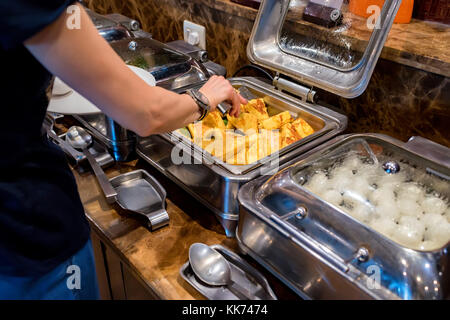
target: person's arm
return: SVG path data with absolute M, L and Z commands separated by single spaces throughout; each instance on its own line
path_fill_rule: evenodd
M 184 126 L 200 118 L 200 111 L 195 102 L 186 94 L 180 95 L 158 87 L 150 87 L 130 70 L 123 61 L 100 35 L 82 6 L 79 5 L 81 10 L 81 29 L 68 29 L 66 25 L 67 13 L 63 14 L 54 22 L 24 42 L 27 49 L 52 73 L 57 76 L 93 103 L 123 126 L 142 136 L 147 136 L 151 134 L 171 131 Z M 209 100 L 212 107 L 225 100 L 232 102 L 233 106 L 232 114 L 238 114 L 240 103 L 245 103 L 245 99 L 237 94 L 229 82 L 222 77 L 212 77 L 200 90 Z

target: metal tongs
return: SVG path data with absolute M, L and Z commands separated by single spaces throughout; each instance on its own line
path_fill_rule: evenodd
M 257 98 L 254 94 L 252 94 L 248 88 L 244 86 L 242 86 L 239 88 L 239 92 L 241 96 L 247 100 L 251 100 Z M 217 108 L 222 115 L 223 116 L 224 116 L 231 110 L 232 106 L 232 105 L 227 102 L 223 102 L 219 104 L 218 104 Z

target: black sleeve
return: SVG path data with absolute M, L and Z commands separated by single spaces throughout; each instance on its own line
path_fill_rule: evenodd
M 74 0 L 0 0 L 0 46 L 4 49 L 9 49 L 17 46 L 21 44 L 27 39 L 31 37 L 48 25 L 55 21 L 69 5 L 75 2 Z

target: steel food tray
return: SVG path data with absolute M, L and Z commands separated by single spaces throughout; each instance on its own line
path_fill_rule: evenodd
M 270 175 L 276 172 L 290 160 L 295 157 L 330 139 L 345 129 L 347 125 L 347 117 L 322 106 L 301 101 L 277 90 L 272 86 L 255 78 L 245 77 L 228 79 L 237 90 L 241 86 L 246 86 L 255 96 L 264 98 L 267 105 L 276 107 L 280 111 L 289 111 L 302 117 L 312 125 L 316 132 L 312 135 L 301 140 L 281 151 L 278 157 L 268 157 L 260 162 L 249 166 L 233 166 L 222 162 L 203 152 L 199 147 L 195 146 L 186 138 L 176 133 L 163 134 L 142 138 L 138 141 L 137 154 L 179 185 L 201 202 L 211 209 L 218 217 L 228 236 L 234 236 L 239 212 L 239 206 L 237 195 L 240 187 L 247 182 L 262 175 Z M 173 154 L 180 153 L 180 149 L 189 156 L 182 161 L 174 161 Z
M 450 299 L 450 259 L 449 255 L 450 243 L 439 248 L 431 250 L 419 250 L 406 247 L 376 231 L 370 226 L 352 217 L 337 206 L 317 196 L 298 183 L 294 177 L 297 172 L 314 165 L 323 159 L 329 160 L 333 151 L 349 142 L 361 139 L 381 148 L 387 155 L 398 154 L 402 157 L 402 165 L 408 165 L 416 170 L 425 187 L 432 180 L 434 190 L 448 198 L 450 167 L 441 164 L 448 162 L 449 149 L 421 139 L 415 139 L 411 146 L 388 136 L 377 134 L 355 134 L 337 137 L 291 161 L 286 168 L 270 178 L 262 177 L 248 183 L 239 191 L 239 199 L 241 207 L 237 237 L 240 249 L 251 256 L 291 288 L 303 298 L 320 299 Z M 418 142 L 422 143 L 422 149 L 417 146 Z M 421 154 L 420 150 L 426 150 L 426 154 Z M 442 157 L 446 153 L 446 160 Z

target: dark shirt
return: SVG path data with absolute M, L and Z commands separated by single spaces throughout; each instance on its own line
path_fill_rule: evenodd
M 46 91 L 52 76 L 29 52 L 22 43 L 56 20 L 73 1 L 55 0 L 38 1 L 26 0 L 0 0 L 0 65 L 3 81 L 0 87 L 0 96 L 2 100 L 0 106 L 0 273 L 16 275 L 41 275 L 51 270 L 81 249 L 89 237 L 89 228 L 79 196 L 75 180 L 68 166 L 63 152 L 40 133 L 48 104 Z

